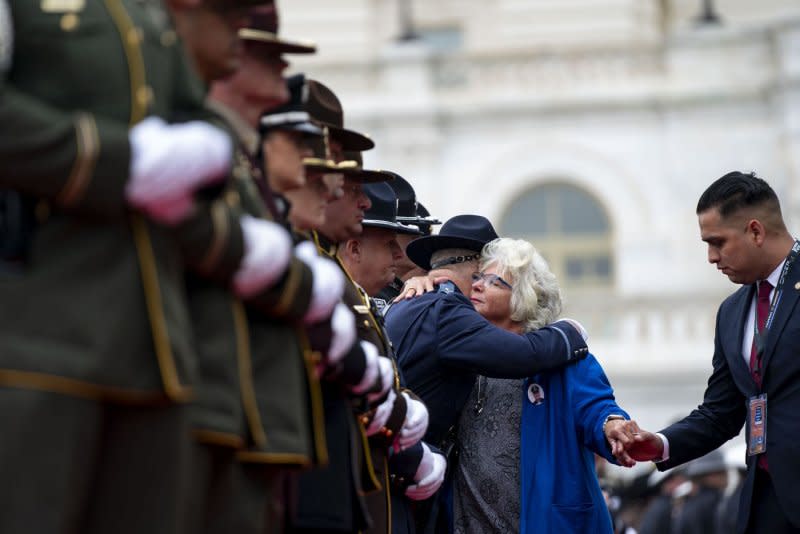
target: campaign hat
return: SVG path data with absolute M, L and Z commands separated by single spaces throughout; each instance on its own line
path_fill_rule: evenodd
M 344 151 L 343 156 L 343 161 L 339 163 L 339 172 L 342 172 L 346 178 L 362 183 L 371 183 L 391 181 L 395 180 L 399 175 L 391 171 L 378 169 L 365 169 L 363 165 L 363 159 L 360 151 Z
M 364 192 L 371 201 L 371 205 L 369 209 L 365 210 L 362 222 L 362 226 L 366 227 L 381 228 L 387 229 L 399 233 L 416 235 L 420 234 L 416 228 L 403 225 L 397 221 L 397 197 L 394 191 L 388 182 L 367 183 L 363 187 Z
M 344 112 L 340 100 L 331 89 L 320 82 L 315 80 L 308 80 L 309 90 L 309 109 L 312 116 L 320 125 L 328 127 L 332 138 L 342 145 L 343 150 L 352 151 L 362 151 L 374 148 L 375 144 L 367 135 L 344 127 Z
M 409 259 L 424 270 L 431 270 L 430 257 L 437 251 L 447 249 L 464 249 L 472 251 L 479 255 L 485 245 L 489 242 L 499 237 L 490 221 L 483 216 L 467 214 L 456 216 L 445 222 L 437 235 L 424 236 L 410 242 L 405 250 Z
M 324 133 L 322 128 L 311 121 L 311 116 L 307 109 L 308 94 L 305 76 L 301 73 L 286 78 L 286 84 L 289 97 L 287 102 L 262 114 L 259 120 L 259 130 L 262 135 L 274 129 L 297 131 L 310 136 L 322 137 Z
M 277 8 L 273 2 L 248 2 L 259 4 L 248 11 L 247 24 L 238 31 L 239 38 L 246 42 L 256 44 L 262 49 L 271 53 L 279 54 L 283 53 L 296 54 L 310 54 L 316 52 L 316 45 L 310 41 L 287 39 L 279 36 L 279 20 Z

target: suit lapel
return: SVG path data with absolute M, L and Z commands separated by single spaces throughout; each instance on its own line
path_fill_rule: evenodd
M 789 319 L 800 297 L 800 291 L 795 287 L 800 279 L 800 269 L 796 260 L 791 267 L 786 279 L 780 296 L 780 300 L 776 302 L 776 308 L 772 324 L 767 335 L 766 343 L 762 360 L 762 369 L 766 369 L 777 346 L 777 342 Z
M 733 319 L 731 326 L 733 329 L 730 335 L 722 336 L 721 341 L 724 345 L 724 351 L 728 358 L 728 363 L 732 373 L 739 377 L 739 384 L 747 383 L 755 387 L 755 383 L 750 372 L 749 367 L 742 355 L 742 346 L 746 321 L 754 293 L 754 285 L 742 287 L 735 295 L 735 300 L 730 307 L 732 311 Z

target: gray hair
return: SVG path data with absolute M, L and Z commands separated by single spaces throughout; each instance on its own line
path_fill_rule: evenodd
M 512 285 L 510 305 L 512 320 L 522 323 L 526 332 L 540 328 L 555 321 L 562 312 L 562 300 L 559 285 L 555 276 L 550 270 L 546 261 L 531 243 L 521 239 L 499 238 L 490 242 L 483 248 L 481 262 L 481 271 L 493 265 L 501 276 L 512 278 Z

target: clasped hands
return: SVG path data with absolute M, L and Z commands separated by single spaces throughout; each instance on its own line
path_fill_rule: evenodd
M 635 420 L 613 419 L 607 421 L 604 426 L 605 437 L 611 447 L 612 454 L 622 466 L 631 467 L 635 465 L 637 461 L 652 461 L 660 459 L 663 455 L 663 443 L 659 436 L 651 432 L 640 429 Z

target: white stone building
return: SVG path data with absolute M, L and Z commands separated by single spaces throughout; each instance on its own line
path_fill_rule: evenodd
M 720 24 L 700 23 L 701 0 L 282 0 L 282 35 L 311 38 L 320 46 L 316 57 L 290 57 L 295 71 L 302 70 L 332 87 L 344 102 L 347 124 L 372 134 L 378 148 L 365 154 L 366 165 L 394 170 L 413 182 L 421 201 L 442 220 L 463 212 L 487 215 L 502 234 L 527 236 L 543 251 L 563 283 L 568 313 L 584 322 L 591 333 L 590 346 L 605 367 L 621 402 L 647 428 L 659 427 L 698 405 L 710 370 L 716 307 L 735 287 L 707 263 L 693 208 L 706 185 L 729 170 L 755 170 L 777 190 L 791 229 L 800 234 L 800 4 L 794 0 L 716 0 Z M 404 16 L 419 38 L 398 41 Z

